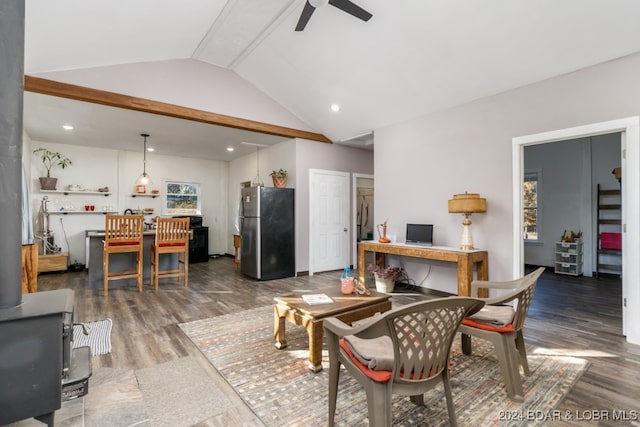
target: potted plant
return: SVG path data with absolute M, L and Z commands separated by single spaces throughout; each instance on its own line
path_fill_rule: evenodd
M 39 156 L 47 172 L 47 176 L 39 178 L 42 190 L 56 190 L 57 178 L 51 177 L 51 169 L 55 166 L 64 169 L 72 163 L 70 159 L 58 152 L 54 152 L 45 148 L 39 148 L 33 151 L 34 154 Z
M 279 188 L 284 188 L 286 187 L 287 177 L 288 174 L 286 170 L 282 169 L 278 169 L 280 170 L 274 170 L 269 174 L 272 178 L 274 187 Z
M 375 282 L 377 291 L 388 293 L 393 292 L 396 280 L 401 276 L 403 269 L 395 266 L 381 266 L 374 264 L 370 264 L 367 269 L 370 272 L 374 274 Z

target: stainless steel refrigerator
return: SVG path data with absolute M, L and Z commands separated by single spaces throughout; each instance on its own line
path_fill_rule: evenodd
M 289 188 L 261 187 L 242 188 L 240 210 L 241 257 L 240 261 L 242 273 L 252 278 L 263 280 L 269 280 L 295 276 L 295 249 L 294 190 Z

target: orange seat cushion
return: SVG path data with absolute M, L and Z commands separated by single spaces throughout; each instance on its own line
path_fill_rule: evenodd
M 161 243 L 157 246 L 162 247 L 176 247 L 185 246 L 185 243 L 183 242 L 164 242 L 166 243 Z
M 345 343 L 344 339 L 340 339 L 339 342 L 340 347 L 344 350 L 358 368 L 368 377 L 374 381 L 379 382 L 386 382 L 390 380 L 392 376 L 392 371 L 378 371 L 370 369 L 359 361 L 353 354 L 346 343 Z
M 108 245 L 111 246 L 122 246 L 139 245 L 140 243 L 140 241 L 134 240 L 132 241 L 123 241 L 109 242 Z
M 513 324 L 509 324 L 503 327 L 498 327 L 494 326 L 484 323 L 479 322 L 466 318 L 462 320 L 462 324 L 467 326 L 485 330 L 490 331 L 501 333 L 514 332 L 515 330 Z
M 390 380 L 392 376 L 392 371 L 380 370 L 372 370 L 360 362 L 353 354 L 344 340 L 345 339 L 340 339 L 339 342 L 340 345 L 345 351 L 350 358 L 363 373 L 368 377 L 377 382 L 386 382 Z M 414 380 L 414 374 L 412 373 L 408 379 Z M 405 374 L 400 373 L 399 377 L 403 378 Z M 431 371 L 427 374 L 427 378 L 431 376 Z M 453 366 L 453 362 L 449 362 L 449 366 Z M 421 379 L 425 378 L 421 373 L 420 378 Z

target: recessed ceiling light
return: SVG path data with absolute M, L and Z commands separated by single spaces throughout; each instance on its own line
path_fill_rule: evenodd
M 155 148 L 151 147 L 148 147 L 147 150 L 148 152 L 152 152 L 155 151 Z
M 335 103 L 332 103 L 330 107 L 333 112 L 337 112 L 340 111 L 340 105 L 339 105 Z
M 68 125 L 66 124 L 62 126 L 63 128 L 64 129 L 70 131 L 68 130 L 72 130 L 75 128 L 71 125 Z
M 225 149 L 229 152 L 233 152 L 234 151 L 234 147 L 228 147 Z

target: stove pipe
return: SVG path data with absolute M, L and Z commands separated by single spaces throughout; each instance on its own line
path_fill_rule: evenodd
M 0 273 L 0 309 L 13 307 L 21 304 L 21 291 L 22 199 L 22 134 L 24 55 L 25 2 L 21 0 L 1 0 L 0 5 L 0 179 L 0 252 Z

